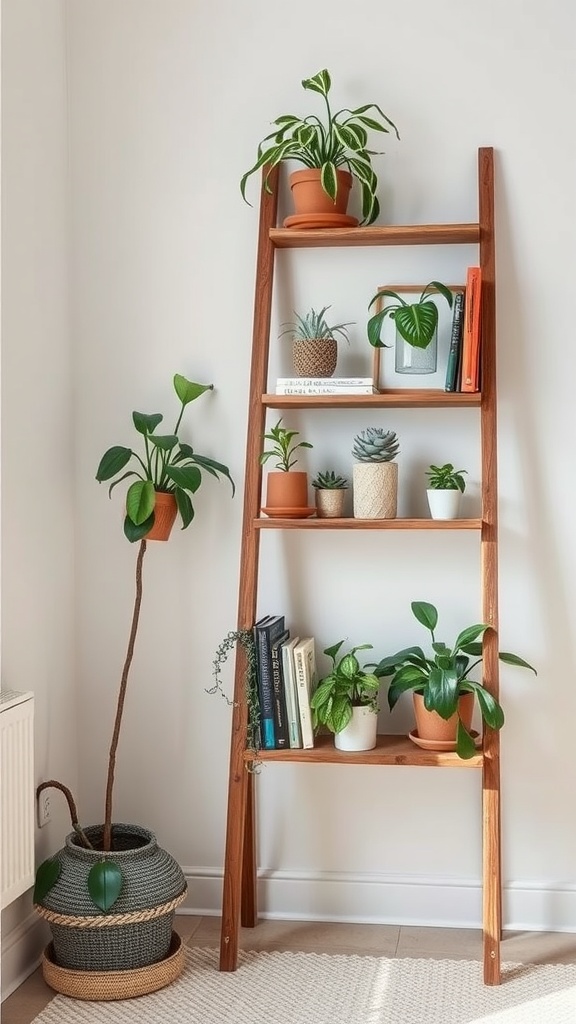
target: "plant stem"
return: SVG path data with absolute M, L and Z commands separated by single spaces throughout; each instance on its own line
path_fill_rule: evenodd
M 138 626 L 142 596 L 142 568 L 143 560 L 146 549 L 146 542 L 144 538 L 140 543 L 136 566 L 136 590 L 132 621 L 127 651 L 122 673 L 118 697 L 115 721 L 109 756 L 109 761 L 106 790 L 103 841 L 103 852 L 109 852 L 111 848 L 112 808 L 112 799 L 115 763 L 126 693 L 129 671 L 133 656 Z
M 93 849 L 93 846 L 85 834 L 78 822 L 78 816 L 75 802 L 70 789 L 63 784 L 55 780 L 47 780 L 38 786 L 36 792 L 37 800 L 44 789 L 50 788 L 54 788 L 62 792 L 67 801 L 69 810 L 72 827 L 79 836 L 86 848 Z

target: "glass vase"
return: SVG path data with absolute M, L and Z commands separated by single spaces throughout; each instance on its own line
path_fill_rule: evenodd
M 437 328 L 431 340 L 426 348 L 415 347 L 404 340 L 396 329 L 395 348 L 395 369 L 397 373 L 414 374 L 425 374 L 434 373 L 437 368 Z

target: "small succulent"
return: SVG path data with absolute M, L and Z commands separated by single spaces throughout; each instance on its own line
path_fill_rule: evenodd
M 286 329 L 280 332 L 279 337 L 289 334 L 296 340 L 306 340 L 334 338 L 337 334 L 349 342 L 348 334 L 346 328 L 354 323 L 348 322 L 330 326 L 325 319 L 325 314 L 331 306 L 326 306 L 319 313 L 312 309 L 302 317 L 295 312 L 295 321 L 281 324 Z
M 293 453 L 299 448 L 306 448 L 311 449 L 313 445 L 304 441 L 295 444 L 293 439 L 299 436 L 299 432 L 287 430 L 281 426 L 282 418 L 274 426 L 270 428 L 270 432 L 264 434 L 264 439 L 272 442 L 272 447 L 261 454 L 260 459 L 262 465 L 272 458 L 279 460 L 275 463 L 277 469 L 286 472 L 298 462 Z
M 369 427 L 355 437 L 352 452 L 353 457 L 359 461 L 365 463 L 373 462 L 378 463 L 392 461 L 399 452 L 399 443 L 395 431 L 386 431 L 380 427 Z
M 463 478 L 463 474 L 467 474 L 467 470 L 455 470 L 453 465 L 449 463 L 439 467 L 432 464 L 426 472 L 429 479 L 428 482 L 429 489 L 448 490 L 458 490 L 463 494 L 466 484 Z
M 330 490 L 339 489 L 345 489 L 349 487 L 348 480 L 344 477 L 337 475 L 334 471 L 328 470 L 327 471 L 318 473 L 316 477 L 312 482 L 313 488 Z

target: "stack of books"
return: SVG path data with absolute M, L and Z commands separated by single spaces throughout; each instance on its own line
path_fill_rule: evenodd
M 379 392 L 372 377 L 330 377 L 319 378 L 289 377 L 287 378 L 278 378 L 276 384 L 276 394 L 285 395 L 318 395 L 373 394 Z
M 477 267 L 468 267 L 465 291 L 456 293 L 454 300 L 451 336 L 446 375 L 445 388 L 446 392 L 476 392 L 480 390 L 480 341 L 481 269 Z
M 273 615 L 260 618 L 253 627 L 257 658 L 258 692 L 260 707 L 260 737 L 262 749 L 308 749 L 314 747 L 314 737 L 310 699 L 317 685 L 315 642 L 313 637 L 291 637 L 283 615 Z

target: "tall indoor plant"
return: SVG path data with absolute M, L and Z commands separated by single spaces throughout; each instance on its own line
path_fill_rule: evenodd
M 265 167 L 264 188 L 270 192 L 269 176 L 271 170 L 283 161 L 290 160 L 300 163 L 313 172 L 326 202 L 322 212 L 345 214 L 347 198 L 354 176 L 361 185 L 363 222 L 369 224 L 375 221 L 381 211 L 377 195 L 378 179 L 372 167 L 372 157 L 378 154 L 368 148 L 370 131 L 388 134 L 392 130 L 399 139 L 398 129 L 377 103 L 369 103 L 353 109 L 345 108 L 333 112 L 330 104 L 331 76 L 326 68 L 301 83 L 305 90 L 320 95 L 324 102 L 324 119 L 313 113 L 302 118 L 292 114 L 280 115 L 273 123 L 275 129 L 259 143 L 256 162 L 242 177 L 240 185 L 243 198 L 246 199 L 246 184 L 252 174 Z M 336 203 L 345 197 L 346 201 L 341 209 Z M 294 174 L 309 178 L 307 171 Z M 301 182 L 299 178 L 292 179 L 292 184 Z M 314 213 L 309 208 L 302 213 Z
M 109 750 L 103 825 L 81 827 L 74 799 L 68 787 L 53 779 L 38 786 L 38 793 L 50 786 L 62 791 L 68 803 L 73 831 L 67 838 L 65 847 L 38 867 L 33 900 L 39 913 L 50 922 L 53 938 L 52 958 L 45 962 L 45 976 L 52 986 L 69 994 L 70 972 L 121 971 L 122 977 L 165 960 L 171 950 L 173 910 L 185 896 L 186 884 L 181 869 L 170 855 L 158 847 L 153 834 L 139 826 L 113 824 L 113 793 L 116 759 L 128 682 L 138 628 L 142 597 L 142 567 L 148 539 L 154 539 L 157 493 L 170 494 L 181 515 L 184 530 L 195 516 L 191 496 L 202 484 L 204 471 L 216 477 L 225 476 L 235 488 L 227 466 L 200 454 L 178 436 L 185 407 L 214 386 L 199 384 L 177 374 L 172 382 L 181 407 L 172 435 L 157 435 L 155 431 L 164 418 L 159 414 L 132 413 L 133 425 L 142 439 L 142 454 L 120 445 L 107 450 L 99 465 L 96 477 L 100 482 L 115 478 L 108 491 L 127 478 L 137 477 L 127 490 L 124 531 L 129 541 L 141 540 L 136 561 L 136 588 L 128 646 L 120 680 L 112 738 Z M 98 997 L 91 983 L 89 999 Z M 168 975 L 153 988 L 173 979 Z M 152 990 L 144 970 L 143 982 Z M 131 462 L 136 468 L 125 471 Z

